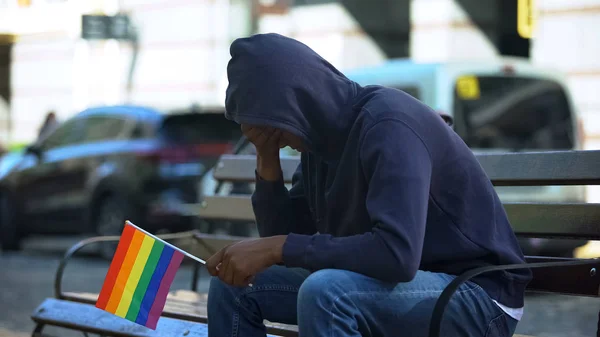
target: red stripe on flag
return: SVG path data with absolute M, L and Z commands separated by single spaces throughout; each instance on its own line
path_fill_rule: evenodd
M 155 297 L 155 300 L 150 310 L 146 324 L 147 328 L 156 329 L 157 322 L 161 315 L 164 308 L 170 287 L 173 281 L 177 271 L 183 259 L 184 255 L 178 251 L 174 251 L 172 258 L 165 274 L 161 281 L 160 286 Z
M 104 310 L 108 302 L 118 275 L 127 252 L 134 234 L 135 230 L 132 226 L 126 225 L 122 233 L 115 253 L 110 266 L 107 272 L 100 294 L 96 303 L 96 307 Z
M 118 307 L 122 299 L 126 287 L 127 281 L 130 276 L 132 268 L 139 253 L 141 245 L 146 235 L 142 232 L 136 229 L 134 233 L 133 237 L 129 246 L 113 288 L 109 301 L 104 310 L 115 314 Z

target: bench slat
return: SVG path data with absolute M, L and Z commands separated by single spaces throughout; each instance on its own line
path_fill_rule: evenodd
M 556 293 L 579 296 L 587 296 L 596 297 L 600 296 L 600 259 L 594 267 L 586 266 L 572 266 L 556 268 L 532 268 L 533 279 L 527 286 L 527 291 L 532 291 Z M 535 263 L 559 261 L 569 261 L 578 259 L 564 258 L 540 257 L 532 257 L 528 256 L 527 261 L 531 263 Z M 593 267 L 597 270 L 594 272 L 590 271 Z
M 197 242 L 195 242 L 186 250 L 194 255 L 206 260 L 215 253 L 226 246 L 232 244 L 241 240 L 246 239 L 246 237 L 239 237 L 224 235 L 219 235 L 199 233 L 195 235 Z
M 600 204 L 590 203 L 505 203 L 504 207 L 508 215 L 516 235 L 543 238 L 580 238 L 590 240 L 600 240 Z M 215 196 L 205 197 L 204 203 L 195 210 L 200 217 L 207 219 L 233 219 L 251 222 L 255 221 L 251 203 L 249 196 L 239 195 L 237 196 Z
M 200 323 L 207 323 L 207 307 L 208 293 L 199 293 L 188 290 L 178 290 L 173 292 L 169 292 L 162 316 L 170 318 Z M 267 328 L 267 332 L 276 336 L 293 337 L 297 337 L 297 326 L 271 322 L 265 320 L 265 324 Z M 64 300 L 81 303 L 94 305 L 98 298 L 98 294 L 92 293 L 71 292 L 65 294 Z
M 209 333 L 205 324 L 173 319 L 165 317 L 160 317 L 156 330 L 152 330 L 99 309 L 92 305 L 49 298 L 44 301 L 32 314 L 32 320 L 38 323 L 104 335 L 105 334 L 118 337 L 186 336 L 191 337 L 207 337 Z
M 249 195 L 232 195 L 228 196 L 205 196 L 203 202 L 199 204 L 190 204 L 186 205 L 186 209 L 191 213 L 193 213 L 204 219 L 221 219 L 245 221 L 254 222 L 255 220 L 251 202 Z
M 476 157 L 492 182 L 497 186 L 529 186 L 560 185 L 600 185 L 600 171 L 597 165 L 600 161 L 600 150 L 587 150 L 583 151 L 558 151 L 502 153 L 476 153 Z M 256 165 L 256 159 L 254 155 L 225 155 L 220 158 L 219 163 L 215 169 L 214 176 L 216 180 L 254 182 L 254 172 Z M 300 158 L 296 156 L 281 157 L 281 164 L 285 182 L 291 182 L 292 175 L 300 162 Z
M 573 204 L 550 203 L 546 204 L 538 203 L 505 203 L 504 207 L 508 214 L 514 231 L 517 235 L 540 238 L 576 238 L 590 240 L 600 240 L 600 204 L 589 203 Z
M 206 306 L 202 304 L 207 302 L 207 294 L 203 294 L 184 290 L 178 290 L 173 292 L 169 292 L 166 301 L 162 316 L 172 318 L 184 319 L 190 321 L 200 323 L 206 323 Z M 64 300 L 93 305 L 96 303 L 98 296 L 96 293 L 72 292 L 64 293 Z
M 250 182 L 255 182 L 256 155 L 222 155 L 214 170 L 213 176 L 216 180 Z M 281 166 L 284 179 L 285 182 L 291 182 L 292 176 L 300 162 L 300 157 L 296 156 L 281 156 Z
M 164 316 L 159 319 L 156 330 L 152 330 L 96 308 L 93 304 L 48 298 L 35 310 L 31 317 L 34 322 L 92 333 L 103 334 L 109 334 L 116 337 L 140 337 L 171 336 L 208 337 L 208 330 L 205 323 L 194 322 L 184 315 L 179 319 L 170 318 Z M 297 336 L 297 330 L 286 330 L 287 326 L 270 324 L 268 337 L 285 336 Z M 199 310 L 206 311 L 206 302 L 200 304 Z M 86 294 L 82 297 L 94 297 L 94 294 Z M 205 293 L 200 295 L 206 297 Z
M 510 153 L 484 154 L 476 154 L 478 161 L 496 186 L 575 185 L 600 185 L 600 170 L 598 166 L 600 162 L 600 150 L 586 150 L 584 151 L 553 151 Z

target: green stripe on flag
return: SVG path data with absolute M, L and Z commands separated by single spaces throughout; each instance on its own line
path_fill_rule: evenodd
M 155 240 L 154 244 L 137 286 L 136 287 L 129 309 L 125 318 L 131 321 L 135 321 L 137 317 L 146 291 L 159 260 L 165 246 L 162 242 Z

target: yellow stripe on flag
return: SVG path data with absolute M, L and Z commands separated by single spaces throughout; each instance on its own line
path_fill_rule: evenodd
M 116 315 L 124 318 L 128 311 L 137 286 L 155 241 L 152 237 L 146 235 L 144 238 L 137 257 L 133 266 L 131 272 L 124 289 L 122 296 L 115 314 Z

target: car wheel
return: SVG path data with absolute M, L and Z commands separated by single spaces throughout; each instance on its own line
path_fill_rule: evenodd
M 21 247 L 21 236 L 19 232 L 18 224 L 16 220 L 15 211 L 12 203 L 8 196 L 4 195 L 0 195 L 0 244 L 2 251 L 18 251 Z
M 124 227 L 124 224 L 127 219 L 128 211 L 127 203 L 114 196 L 108 196 L 101 199 L 97 206 L 94 218 L 96 234 L 100 236 L 120 236 Z M 101 258 L 108 260 L 112 259 L 118 245 L 118 241 L 113 242 L 101 242 L 99 245 L 98 252 Z

